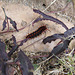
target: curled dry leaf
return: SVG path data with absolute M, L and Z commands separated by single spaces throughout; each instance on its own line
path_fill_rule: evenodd
M 3 28 L 2 31 L 6 28 L 6 24 L 7 24 L 6 20 L 4 20 L 2 26 L 3 24 Z
M 39 14 L 43 16 L 43 18 L 38 18 L 35 20 L 34 20 L 33 24 L 39 21 L 45 20 L 49 20 L 62 25 L 67 31 L 68 29 L 68 27 L 61 21 L 51 16 L 45 14 L 39 10 L 35 9 L 33 9 L 34 12 Z
M 13 35 L 12 34 L 12 38 L 14 45 L 17 45 L 15 36 Z
M 46 37 L 43 41 L 44 44 L 48 43 L 47 42 L 51 43 L 51 41 L 56 41 L 54 40 L 59 39 L 63 40 L 63 38 L 64 34 L 54 34 L 54 35 Z
M 9 59 L 5 49 L 7 49 L 4 47 L 6 47 L 5 43 L 3 43 L 0 39 L 0 75 L 9 75 L 8 72 L 8 66 L 5 62 Z
M 27 39 L 22 40 L 19 45 L 17 44 L 16 39 L 14 35 L 13 34 L 11 39 L 13 40 L 14 47 L 13 45 L 12 48 L 8 54 L 9 57 L 11 57 L 11 56 L 14 52 L 18 50 L 19 47 L 23 45 L 23 43 L 27 42 Z
M 21 49 L 18 54 L 18 58 L 21 64 L 22 71 L 23 75 L 33 75 L 33 73 L 28 71 L 35 69 L 34 68 L 32 64 L 29 59 Z
M 17 27 L 17 23 L 10 18 L 9 17 L 7 18 L 11 21 L 10 22 L 12 25 L 16 30 L 17 31 L 18 31 Z
M 52 56 L 53 54 L 56 55 L 60 54 L 62 52 L 67 49 L 69 44 L 72 39 L 70 40 L 66 40 L 62 43 L 54 47 L 52 51 L 50 53 L 48 57 Z

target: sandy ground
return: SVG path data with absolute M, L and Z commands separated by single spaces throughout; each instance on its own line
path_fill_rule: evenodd
M 44 37 L 49 36 L 56 33 L 63 33 L 65 30 L 62 26 L 53 22 L 49 21 L 45 21 L 39 22 L 34 25 L 34 28 L 32 25 L 28 26 L 32 21 L 32 20 L 36 19 L 39 15 L 33 12 L 33 9 L 28 6 L 21 4 L 14 3 L 10 3 L 0 2 L 0 21 L 1 27 L 0 25 L 0 30 L 2 33 L 1 29 L 2 31 L 2 25 L 4 18 L 5 18 L 4 13 L 1 7 L 4 7 L 7 15 L 8 16 L 15 21 L 16 21 L 17 25 L 17 27 L 18 29 L 23 27 L 26 26 L 24 29 L 19 31 L 20 32 L 15 32 L 11 33 L 1 34 L 0 38 L 4 40 L 7 39 L 11 39 L 9 38 L 13 35 L 12 34 L 16 37 L 17 41 L 19 41 L 26 38 L 25 37 L 25 36 L 32 32 L 36 30 L 41 26 L 43 25 L 47 25 L 48 30 L 47 30 L 45 35 L 45 33 L 41 33 L 43 34 L 33 39 L 29 40 L 22 46 L 20 48 L 25 51 L 39 52 L 43 51 L 44 52 L 48 52 L 48 51 L 50 52 L 53 48 L 60 40 L 56 40 L 56 41 L 49 44 L 48 42 L 45 46 L 42 42 L 43 39 L 35 43 L 34 42 L 42 38 L 46 38 Z M 66 24 L 68 28 L 70 28 L 74 26 L 72 23 L 63 17 L 57 16 L 53 14 L 47 14 L 52 16 L 56 18 L 57 18 Z M 12 27 L 10 24 L 10 28 Z M 7 29 L 8 28 L 4 29 L 7 30 Z M 35 44 L 32 44 L 33 43 Z M 30 45 L 31 44 L 33 45 Z M 31 46 L 28 46 L 29 45 Z

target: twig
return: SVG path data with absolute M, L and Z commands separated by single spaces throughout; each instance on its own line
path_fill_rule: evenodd
M 48 57 L 48 55 L 42 55 L 40 56 L 33 56 L 30 58 L 37 58 L 44 57 Z
M 56 0 L 52 1 L 54 2 L 51 2 L 49 6 L 42 11 L 43 12 L 45 12 L 50 6 L 56 2 Z M 33 23 L 36 19 L 35 17 L 34 21 L 33 19 L 30 24 L 32 24 L 32 26 L 34 26 Z M 40 17 L 39 15 L 37 18 Z
M 12 30 L 12 31 L 7 30 L 3 32 L 0 32 L 0 34 L 1 34 L 9 32 L 16 32 L 16 30 Z M 27 26 L 23 27 L 17 30 L 20 30 L 18 31 L 25 29 L 23 28 L 27 28 L 25 27 Z
M 10 31 L 9 30 L 9 23 L 8 25 L 8 30 L 3 32 L 0 32 L 0 34 L 6 33 L 9 32 L 15 32 L 16 30 Z M 20 30 L 21 30 L 25 28 L 25 27 L 29 27 L 34 21 L 36 19 L 33 20 L 29 23 L 30 24 L 20 29 L 17 29 Z M 42 11 L 44 12 L 54 3 L 55 3 L 56 0 L 52 1 L 54 2 L 50 2 L 52 3 L 44 10 Z M 6 14 L 4 8 L 2 7 L 3 10 L 6 17 Z M 8 20 L 7 21 L 8 23 Z
M 69 5 L 70 3 L 69 1 L 66 6 L 62 9 L 59 11 L 52 11 L 49 13 L 48 14 L 52 13 L 56 13 L 64 11 Z
M 50 59 L 54 56 L 54 54 L 48 58 L 40 63 L 38 65 L 42 64 Z
M 73 53 L 75 49 L 74 47 L 71 52 L 68 54 L 65 55 L 67 56 L 72 56 Z
M 32 43 L 24 48 L 25 49 L 30 46 L 43 39 L 44 37 Z
M 52 2 L 51 1 L 51 5 L 50 3 L 47 8 L 44 10 L 42 11 L 44 12 L 53 4 L 57 1 L 55 0 Z
M 63 40 L 59 41 L 57 45 L 56 46 L 60 44 L 62 41 Z

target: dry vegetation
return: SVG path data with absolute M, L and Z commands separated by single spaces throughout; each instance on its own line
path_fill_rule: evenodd
M 13 44 L 12 43 L 10 40 L 10 39 L 12 35 L 13 34 L 16 38 L 17 42 L 19 42 L 21 40 L 25 39 L 25 36 L 29 33 L 33 32 L 34 31 L 39 27 L 42 25 L 47 25 L 47 27 L 49 31 L 46 31 L 46 33 L 44 33 L 38 37 L 35 38 L 27 41 L 28 42 L 24 43 L 25 44 L 18 49 L 22 49 L 25 53 L 30 59 L 32 63 L 34 66 L 34 72 L 33 70 L 34 75 L 74 75 L 75 73 L 75 56 L 74 52 L 75 44 L 74 46 L 75 40 L 71 41 L 71 42 L 68 49 L 64 52 L 59 55 L 58 56 L 54 55 L 54 58 L 49 57 L 48 59 L 47 57 L 53 48 L 59 43 L 60 39 L 59 39 L 55 41 L 50 42 L 52 43 L 48 43 L 44 45 L 42 42 L 43 38 L 47 37 L 48 36 L 52 35 L 56 33 L 64 33 L 66 30 L 60 25 L 50 21 L 43 21 L 36 23 L 33 27 L 32 24 L 33 20 L 37 18 L 39 15 L 33 12 L 33 8 L 36 8 L 51 16 L 52 16 L 60 20 L 66 24 L 69 29 L 73 27 L 74 27 L 75 23 L 75 17 L 74 13 L 75 7 L 74 3 L 71 2 L 71 0 L 4 0 L 0 0 L 0 24 L 2 25 L 4 19 L 4 13 L 2 9 L 2 7 L 4 7 L 7 15 L 13 19 L 17 23 L 17 27 L 18 29 L 23 28 L 25 28 L 19 31 L 20 32 L 16 32 L 10 33 L 12 32 L 3 33 L 3 31 L 1 31 L 2 30 L 2 26 L 0 28 L 0 34 L 1 34 L 0 37 L 4 42 L 8 41 L 7 46 L 6 44 L 7 48 L 7 51 L 9 51 L 11 47 L 9 47 Z M 17 58 L 17 53 L 16 51 L 12 57 L 14 59 L 16 56 Z M 10 30 L 13 30 L 12 26 L 10 24 Z M 18 74 L 18 70 L 15 74 L 16 75 L 21 75 L 20 74 L 20 73 Z M 8 28 L 4 29 L 7 30 L 7 29 Z M 72 0 L 73 1 L 75 0 Z

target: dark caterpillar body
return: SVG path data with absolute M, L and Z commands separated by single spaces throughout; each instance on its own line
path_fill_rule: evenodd
M 42 26 L 38 28 L 35 32 L 31 33 L 25 37 L 28 39 L 31 39 L 37 37 L 38 36 L 47 29 L 46 26 Z

